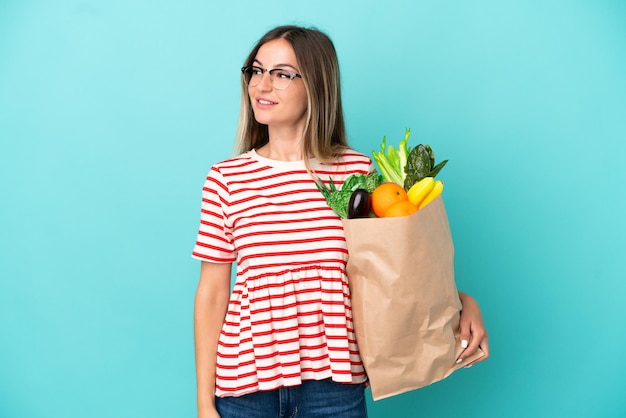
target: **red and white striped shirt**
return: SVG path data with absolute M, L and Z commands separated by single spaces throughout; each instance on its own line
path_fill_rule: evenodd
M 335 382 L 362 383 L 366 378 L 357 347 L 353 328 L 349 290 L 345 269 L 348 254 L 341 220 L 327 204 L 302 162 L 278 161 L 261 157 L 253 150 L 212 166 L 203 189 L 201 220 L 193 257 L 205 261 L 221 263 L 237 262 L 236 279 L 219 341 L 216 374 L 216 396 L 241 396 L 256 391 L 298 385 L 304 380 L 332 378 Z M 339 188 L 350 173 L 368 174 L 372 169 L 371 158 L 352 150 L 346 150 L 338 161 L 331 164 L 321 164 L 312 160 L 314 172 L 327 184 L 330 177 Z

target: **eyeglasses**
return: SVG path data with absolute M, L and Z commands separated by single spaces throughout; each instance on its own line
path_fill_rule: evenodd
M 264 69 L 257 66 L 246 66 L 241 69 L 243 75 L 243 79 L 246 84 L 251 87 L 258 85 L 261 81 L 265 72 L 269 73 L 272 86 L 276 89 L 281 90 L 288 88 L 292 80 L 297 77 L 302 78 L 300 74 L 284 69 L 277 68 L 273 69 Z

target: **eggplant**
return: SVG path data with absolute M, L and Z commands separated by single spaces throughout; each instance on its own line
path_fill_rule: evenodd
M 348 205 L 347 217 L 348 219 L 361 218 L 365 218 L 369 217 L 370 212 L 371 208 L 371 197 L 369 192 L 364 189 L 361 188 L 354 190 L 350 197 Z

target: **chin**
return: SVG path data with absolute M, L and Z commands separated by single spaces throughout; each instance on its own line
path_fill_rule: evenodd
M 271 118 L 266 115 L 264 115 L 260 112 L 258 112 L 254 111 L 254 118 L 258 124 L 267 125 L 271 123 Z

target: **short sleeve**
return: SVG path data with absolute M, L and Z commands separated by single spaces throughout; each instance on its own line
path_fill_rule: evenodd
M 202 198 L 200 223 L 195 245 L 192 253 L 192 257 L 205 261 L 220 263 L 230 263 L 236 261 L 236 251 L 233 242 L 232 230 L 227 225 L 227 211 L 229 199 L 229 194 L 227 186 L 221 173 L 217 169 L 212 168 L 206 178 L 202 191 Z

